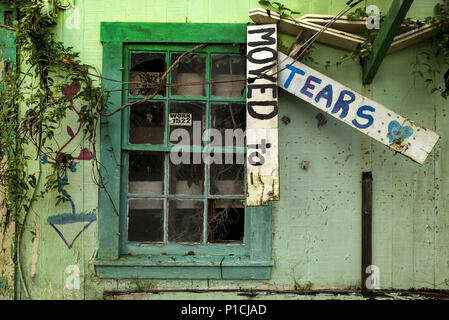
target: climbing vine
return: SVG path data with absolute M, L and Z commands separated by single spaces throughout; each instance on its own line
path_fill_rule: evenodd
M 101 175 L 97 175 L 99 163 L 96 158 L 95 146 L 96 130 L 99 119 L 106 104 L 107 96 L 103 87 L 92 79 L 92 75 L 99 76 L 94 68 L 81 62 L 79 58 L 79 54 L 56 39 L 53 28 L 57 21 L 58 13 L 62 8 L 59 0 L 46 1 L 42 0 L 8 0 L 9 4 L 18 9 L 18 19 L 14 21 L 15 43 L 18 50 L 17 61 L 14 72 L 9 73 L 1 85 L 0 112 L 0 189 L 5 195 L 2 205 L 6 210 L 6 220 L 3 231 L 12 220 L 17 224 L 15 257 L 25 293 L 29 296 L 21 271 L 20 252 L 20 245 L 28 215 L 34 202 L 48 193 L 56 190 L 56 204 L 71 200 L 66 188 L 68 184 L 67 172 L 76 170 L 75 157 L 64 148 L 81 132 L 90 144 L 93 152 L 89 152 L 89 157 L 83 154 L 83 159 L 87 158 L 93 160 L 94 177 L 100 186 L 104 186 Z M 59 146 L 57 138 L 69 111 L 75 112 L 78 117 L 78 127 L 75 133 L 70 127 L 66 127 L 70 138 L 66 144 Z M 42 173 L 41 166 L 46 163 L 51 164 L 50 174 L 45 177 L 45 181 L 41 183 Z
M 259 4 L 263 6 L 267 7 L 268 10 L 271 10 L 279 14 L 281 18 L 285 18 L 300 14 L 300 12 L 292 10 L 286 7 L 286 6 L 279 2 L 273 2 L 266 0 L 259 0 Z
M 59 148 L 56 138 L 69 111 L 75 111 L 78 116 L 79 127 L 76 133 L 68 129 L 71 140 L 81 131 L 94 150 L 97 125 L 106 101 L 105 93 L 103 87 L 93 81 L 91 75 L 96 73 L 94 68 L 81 62 L 78 54 L 55 38 L 53 27 L 56 23 L 60 4 L 59 0 L 48 1 L 40 0 L 11 0 L 7 1 L 18 9 L 18 17 L 15 23 L 15 44 L 18 49 L 18 62 L 14 71 L 8 75 L 2 86 L 2 95 L 0 99 L 0 157 L 2 158 L 0 168 L 0 188 L 5 194 L 4 207 L 6 207 L 7 222 L 14 220 L 19 226 L 20 234 L 28 212 L 33 202 L 51 191 L 57 190 L 57 203 L 68 201 L 67 184 L 67 171 L 75 169 L 74 156 L 64 150 L 65 145 Z M 40 168 L 42 163 L 50 163 L 52 170 L 43 183 L 43 188 L 39 188 L 42 173 Z M 94 167 L 98 166 L 94 152 L 90 153 L 94 161 Z M 80 106 L 78 111 L 74 104 L 75 100 Z M 35 169 L 35 163 L 39 163 L 39 170 Z M 18 218 L 23 213 L 22 219 Z

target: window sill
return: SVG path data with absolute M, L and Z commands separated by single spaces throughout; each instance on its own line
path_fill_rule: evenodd
M 127 279 L 187 279 L 191 280 L 198 279 L 270 279 L 272 266 L 274 265 L 274 261 L 254 261 L 245 256 L 182 256 L 159 255 L 155 256 L 122 256 L 116 260 L 95 259 L 95 264 L 97 272 L 98 278 Z

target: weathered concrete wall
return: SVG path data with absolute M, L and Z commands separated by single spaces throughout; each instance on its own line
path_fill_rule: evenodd
M 285 92 L 279 92 L 279 117 L 288 116 L 291 120 L 289 126 L 279 122 L 280 150 L 280 201 L 273 203 L 273 256 L 275 263 L 270 281 L 177 281 L 98 280 L 94 272 L 93 261 L 98 246 L 96 221 L 87 228 L 69 248 L 58 233 L 46 222 L 49 216 L 71 211 L 70 204 L 55 207 L 53 198 L 49 197 L 34 206 L 22 242 L 24 275 L 29 294 L 33 299 L 102 299 L 104 291 L 140 289 L 228 289 L 251 288 L 277 290 L 292 290 L 296 282 L 303 285 L 310 280 L 314 288 L 345 289 L 360 287 L 361 241 L 361 171 L 372 171 L 374 179 L 373 194 L 373 263 L 380 268 L 380 287 L 397 289 L 420 288 L 449 289 L 449 183 L 448 179 L 449 131 L 447 124 L 448 103 L 436 95 L 430 95 L 422 80 L 411 75 L 411 65 L 425 46 L 419 45 L 388 56 L 384 61 L 373 83 L 368 86 L 361 86 L 361 66 L 356 62 L 349 62 L 338 68 L 317 69 L 343 84 L 440 134 L 442 138 L 423 166 L 417 164 L 336 120 L 329 118 L 325 126 L 318 128 L 316 117 L 319 110 Z M 62 14 L 55 31 L 65 43 L 81 53 L 81 60 L 102 69 L 102 46 L 100 42 L 100 21 L 191 22 L 249 22 L 248 9 L 258 7 L 258 1 L 187 0 L 159 1 L 129 0 L 125 2 L 116 0 L 77 0 L 81 20 L 78 25 L 72 11 Z M 97 187 L 91 180 L 91 161 L 79 161 L 76 172 L 70 174 L 70 190 L 77 212 L 97 212 Z M 347 0 L 310 1 L 283 1 L 287 7 L 306 13 L 337 13 Z M 317 61 L 336 60 L 346 52 L 318 44 L 312 55 Z M 433 6 L 438 1 L 415 1 L 409 16 L 419 18 L 431 15 Z M 60 226 L 59 231 L 69 244 L 85 226 L 82 222 Z M 164 297 L 190 299 L 195 297 L 195 293 L 170 294 Z M 367 1 L 381 5 L 381 9 L 388 8 L 389 1 Z M 61 143 L 69 139 L 64 127 L 60 133 Z M 76 127 L 77 119 L 75 113 L 69 117 L 69 124 Z M 300 166 L 301 161 L 310 161 L 309 169 L 303 171 Z M 287 44 L 292 38 L 281 34 L 281 38 Z M 48 167 L 43 165 L 43 177 L 48 173 Z M 28 298 L 22 290 L 20 298 Z M 78 137 L 73 146 L 80 144 Z

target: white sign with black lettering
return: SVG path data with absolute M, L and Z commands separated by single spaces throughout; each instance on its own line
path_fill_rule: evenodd
M 169 122 L 170 126 L 192 126 L 192 114 L 188 113 L 170 113 L 169 116 Z
M 277 77 L 277 27 L 275 23 L 270 25 L 247 26 L 247 128 L 246 132 L 247 156 L 247 206 L 254 206 L 268 205 L 269 200 L 279 200 L 279 176 L 278 153 L 278 110 Z

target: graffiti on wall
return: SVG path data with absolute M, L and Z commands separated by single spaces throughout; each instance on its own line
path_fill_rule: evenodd
M 69 249 L 71 249 L 76 241 L 80 236 L 97 218 L 95 212 L 86 212 L 76 213 L 76 206 L 73 200 L 64 190 L 64 186 L 68 184 L 68 176 L 66 171 L 62 177 L 58 175 L 57 180 L 59 190 L 62 190 L 62 194 L 71 206 L 71 212 L 59 214 L 48 217 L 47 222 L 57 233 Z M 68 98 L 72 109 L 78 117 L 82 117 L 82 111 L 77 110 L 74 105 L 74 99 L 79 90 L 79 83 L 75 82 L 66 87 L 63 91 L 63 95 Z M 74 160 L 87 161 L 94 159 L 92 152 L 86 148 L 82 148 L 78 156 L 73 158 L 68 165 L 69 172 L 76 172 L 77 161 Z M 81 229 L 74 237 L 71 241 L 66 239 L 62 231 L 60 226 L 68 224 L 81 225 Z M 70 126 L 66 126 L 69 138 L 65 144 L 58 150 L 57 154 L 62 154 L 63 150 L 77 137 L 81 130 L 83 124 L 79 123 L 77 130 L 74 132 Z M 49 161 L 48 157 L 45 155 L 42 159 L 42 164 L 58 164 L 54 161 Z

